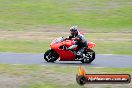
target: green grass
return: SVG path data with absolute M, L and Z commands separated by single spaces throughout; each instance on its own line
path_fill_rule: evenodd
M 84 28 L 89 32 L 132 32 L 131 27 L 132 29 L 132 24 L 131 20 L 132 11 L 131 0 L 115 0 L 113 1 L 107 0 L 63 0 L 65 1 L 59 0 L 10 0 L 0 0 L 0 29 L 3 30 L 11 30 L 15 31 L 26 30 L 31 30 L 33 29 L 38 30 L 42 28 L 53 26 L 53 28 L 57 26 L 62 27 L 68 27 L 72 25 L 77 25 L 81 28 Z
M 24 52 L 31 53 L 44 53 L 47 49 L 51 48 L 49 46 L 50 43 L 46 41 L 35 41 L 31 40 L 27 41 L 21 40 L 0 40 L 0 51 L 3 52 L 21 52 L 22 54 L 22 52 L 26 53 Z M 97 40 L 96 45 L 96 47 L 94 49 L 97 54 L 125 54 L 132 55 L 132 43 L 130 42 L 113 42 L 109 41 L 99 42 Z
M 122 42 L 124 41 L 120 42 L 114 42 L 108 41 L 110 42 L 105 41 L 107 42 L 103 41 L 105 42 L 96 42 L 97 46 L 96 45 L 95 50 L 97 53 L 108 54 L 125 54 L 132 55 L 132 51 L 131 46 L 132 48 L 132 43 L 130 42 Z
M 37 52 L 38 53 L 43 52 L 49 48 L 49 42 L 45 41 L 41 41 L 31 40 L 24 41 L 26 40 L 0 40 L 1 41 L 0 44 L 0 51 L 3 52 Z
M 17 87 L 20 85 L 22 86 L 18 88 L 93 88 L 98 86 L 100 88 L 104 88 L 108 87 L 113 88 L 121 88 L 125 87 L 129 88 L 131 86 L 129 85 L 115 85 L 111 84 L 105 85 L 95 85 L 97 84 L 91 85 L 87 85 L 81 86 L 76 83 L 76 76 L 78 69 L 78 67 L 68 66 L 62 66 L 53 64 L 49 66 L 30 65 L 14 65 L 4 64 L 0 64 L 0 72 L 1 76 L 3 76 L 11 81 L 12 81 L 16 78 L 18 78 L 17 81 L 21 81 L 21 84 L 17 85 L 14 86 Z M 85 68 L 87 74 L 95 74 L 93 73 L 100 74 L 119 74 L 128 74 L 132 75 L 132 69 L 130 68 L 98 68 L 86 66 L 83 66 L 83 68 Z M 5 85 L 2 87 L 6 88 L 7 86 L 7 84 L 11 86 L 14 85 L 7 82 L 9 81 L 6 82 L 2 84 Z M 24 78 L 24 79 L 21 78 L 25 77 Z M 5 78 L 4 80 L 6 80 Z M 29 79 L 26 79 L 27 78 Z
M 94 33 L 91 35 L 85 35 L 88 40 L 95 42 L 97 46 L 96 46 L 94 50 L 98 53 L 115 54 L 132 54 L 132 42 L 131 44 L 132 34 L 131 36 L 132 28 L 132 7 L 131 0 L 98 0 L 63 0 L 65 1 L 59 0 L 0 0 L 0 31 L 7 31 L 5 32 L 13 31 L 31 31 L 42 31 L 40 32 L 47 31 L 56 31 L 54 32 L 63 31 L 69 31 L 68 27 L 72 25 L 78 25 L 81 31 L 88 32 L 111 32 L 111 34 L 102 34 Z M 41 53 L 47 50 L 49 46 L 49 44 L 51 40 L 37 40 L 31 39 L 27 40 L 19 39 L 11 39 L 9 36 L 9 40 L 7 37 L 7 39 L 1 38 L 0 41 L 0 52 L 28 52 Z M 112 34 L 112 32 L 131 32 L 128 34 Z M 53 35 L 52 33 L 48 35 L 49 38 L 51 34 L 51 36 L 53 37 L 57 37 L 61 34 L 55 34 Z M 5 36 L 4 33 L 1 37 Z
M 132 41 L 131 43 L 132 36 L 131 34 L 123 33 L 87 33 L 89 34 L 85 34 L 86 39 L 88 39 L 88 41 L 92 41 L 92 42 L 96 43 L 96 45 L 94 49 L 94 51 L 98 54 L 125 54 L 132 55 Z M 22 52 L 35 53 L 43 53 L 48 49 L 50 48 L 49 45 L 52 40 L 53 39 L 45 39 L 51 37 L 53 37 L 54 38 L 62 36 L 63 34 L 59 34 L 55 35 L 51 33 L 52 34 L 48 34 L 44 33 L 44 38 L 43 40 L 41 39 L 37 39 L 37 35 L 36 38 L 36 39 L 31 37 L 31 39 L 26 39 L 26 40 L 24 39 L 14 38 L 0 39 L 0 52 L 20 52 L 24 53 Z M 69 36 L 65 34 L 63 35 L 65 36 Z M 40 37 L 42 37 L 43 39 L 43 37 L 41 34 Z M 47 36 L 46 38 L 45 36 L 46 34 Z M 38 36 L 39 37 L 39 33 Z

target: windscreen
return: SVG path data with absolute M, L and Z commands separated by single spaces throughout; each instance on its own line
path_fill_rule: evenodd
M 53 40 L 53 43 L 58 43 L 63 41 L 65 39 L 62 37 L 58 37 L 60 38 L 55 38 L 57 39 Z

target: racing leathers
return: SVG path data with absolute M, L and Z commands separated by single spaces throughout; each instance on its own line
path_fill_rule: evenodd
M 79 33 L 75 35 L 71 35 L 67 38 L 70 39 L 74 38 L 75 40 L 75 41 L 74 45 L 71 46 L 67 49 L 72 49 L 78 46 L 78 53 L 77 51 L 76 56 L 82 58 L 83 56 L 84 49 L 87 47 L 87 41 L 84 37 L 83 35 L 78 32 Z

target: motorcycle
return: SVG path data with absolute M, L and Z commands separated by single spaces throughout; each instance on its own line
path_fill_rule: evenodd
M 81 58 L 80 57 L 76 57 L 76 54 L 78 50 L 78 47 L 76 47 L 72 50 L 68 50 L 68 48 L 74 44 L 76 42 L 73 40 L 65 40 L 65 38 L 61 37 L 54 39 L 50 45 L 50 49 L 46 51 L 44 55 L 44 59 L 48 62 L 55 62 L 58 58 L 60 62 L 61 61 L 81 61 L 83 63 L 91 63 L 95 58 L 95 52 L 92 50 L 93 46 L 94 48 L 96 44 L 92 42 L 89 41 L 87 44 L 88 44 L 88 47 L 86 47 Z

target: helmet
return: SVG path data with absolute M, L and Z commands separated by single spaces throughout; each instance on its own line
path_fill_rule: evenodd
M 72 35 L 77 35 L 78 33 L 78 32 L 77 28 L 78 30 L 77 26 L 72 26 L 70 29 L 71 36 Z

